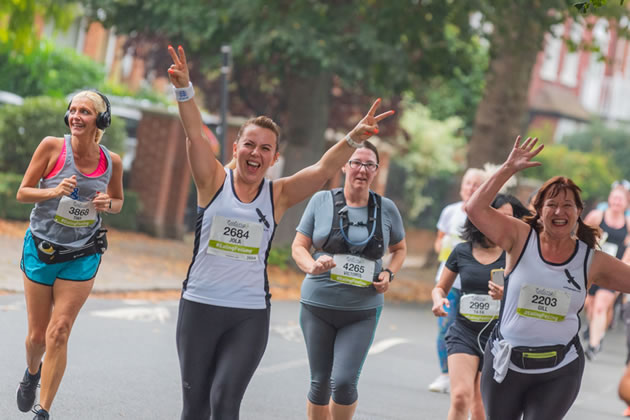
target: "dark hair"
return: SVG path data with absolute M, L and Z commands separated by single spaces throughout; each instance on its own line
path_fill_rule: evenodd
M 490 207 L 497 209 L 501 208 L 504 204 L 511 204 L 513 211 L 513 216 L 516 218 L 521 219 L 526 216 L 530 216 L 531 212 L 514 196 L 507 194 L 497 194 Z M 490 246 L 486 237 L 471 221 L 467 218 L 461 232 L 461 237 L 466 241 L 484 248 L 489 248 Z
M 541 186 L 532 203 L 536 213 L 531 216 L 526 217 L 523 219 L 539 233 L 542 227 L 539 221 L 545 198 L 549 198 L 557 196 L 561 191 L 570 191 L 573 193 L 576 205 L 580 211 L 585 207 L 580 195 L 581 189 L 569 178 L 560 176 L 556 176 L 548 180 Z M 600 234 L 599 229 L 585 224 L 579 216 L 578 221 L 577 237 L 588 245 L 589 247 L 594 248 L 598 242 Z
M 250 125 L 255 125 L 259 127 L 264 128 L 271 130 L 275 134 L 276 138 L 276 152 L 279 148 L 279 144 L 281 132 L 279 126 L 270 118 L 266 116 L 259 116 L 252 118 L 248 119 L 239 129 L 237 135 L 236 142 L 239 141 L 246 127 Z
M 374 152 L 374 153 L 376 157 L 376 163 L 379 164 L 380 162 L 379 154 L 377 149 L 373 144 L 366 140 L 362 143 L 363 147 L 364 147 Z

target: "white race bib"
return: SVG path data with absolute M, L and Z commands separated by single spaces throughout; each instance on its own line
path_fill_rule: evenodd
M 227 257 L 243 261 L 257 261 L 263 237 L 263 227 L 260 223 L 243 221 L 238 220 L 216 215 L 213 218 L 207 252 L 209 254 Z
M 88 201 L 82 202 L 71 198 L 67 196 L 63 196 L 60 200 L 54 220 L 55 222 L 67 227 L 76 228 L 88 227 L 94 224 L 97 219 L 97 212 L 92 202 Z
M 469 320 L 473 322 L 487 323 L 493 319 L 497 319 L 500 311 L 500 301 L 492 299 L 492 297 L 488 295 L 474 294 L 465 294 L 460 299 L 460 314 Z
M 545 288 L 532 285 L 523 285 L 520 291 L 517 310 L 518 314 L 525 317 L 538 319 L 555 322 L 560 322 L 564 320 L 568 312 L 571 298 L 568 292 L 561 290 L 549 288 Z
M 375 267 L 375 262 L 372 260 L 364 258 L 359 256 L 346 254 L 337 254 L 332 257 L 336 265 L 332 270 L 331 268 L 331 280 L 359 287 L 369 287 L 373 282 Z

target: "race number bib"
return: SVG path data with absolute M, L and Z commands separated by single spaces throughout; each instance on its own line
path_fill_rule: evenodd
M 570 297 L 569 293 L 561 290 L 549 288 L 545 288 L 532 285 L 523 285 L 520 291 L 517 310 L 518 314 L 525 317 L 538 319 L 555 322 L 560 322 L 564 320 L 568 312 L 570 301 Z
M 332 257 L 337 267 L 332 268 L 330 276 L 331 280 L 359 287 L 369 287 L 373 282 L 375 267 L 375 261 L 354 255 L 342 254 L 337 254 Z
M 260 248 L 263 236 L 263 227 L 260 223 L 252 222 L 247 222 L 216 215 L 213 218 L 207 252 L 209 254 L 227 257 L 243 261 L 257 261 Z
M 55 222 L 67 227 L 76 228 L 88 227 L 93 225 L 97 219 L 97 213 L 92 201 L 86 201 L 84 202 L 73 199 L 67 196 L 63 196 L 60 200 L 54 220 Z
M 492 297 L 488 295 L 474 294 L 466 294 L 461 297 L 460 302 L 460 314 L 472 322 L 486 323 L 494 319 L 498 319 L 500 308 L 500 301 L 492 299 Z

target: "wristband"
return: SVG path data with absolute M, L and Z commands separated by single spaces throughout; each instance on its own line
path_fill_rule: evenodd
M 173 90 L 175 94 L 175 97 L 178 102 L 185 102 L 193 98 L 195 93 L 193 87 L 192 82 L 189 81 L 189 83 L 188 87 L 182 88 L 177 88 L 173 85 Z
M 344 138 L 347 144 L 351 147 L 356 149 L 361 148 L 364 146 L 360 143 L 358 143 L 351 139 L 350 135 L 349 134 L 344 137 Z
M 112 201 L 110 198 L 109 204 L 109 208 L 111 211 L 112 207 Z

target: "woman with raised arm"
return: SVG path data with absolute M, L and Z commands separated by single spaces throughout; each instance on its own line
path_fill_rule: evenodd
M 450 254 L 442 271 L 440 280 L 432 292 L 433 305 L 432 310 L 435 316 L 446 317 L 451 301 L 446 297 L 459 275 L 461 282 L 462 295 L 455 320 L 449 328 L 445 338 L 448 354 L 448 368 L 451 376 L 450 405 L 447 418 L 451 420 L 481 420 L 485 419 L 480 390 L 480 381 L 484 348 L 498 317 L 500 300 L 503 295 L 503 273 L 505 266 L 505 252 L 497 245 L 488 240 L 467 217 L 460 235 L 465 242 L 458 244 Z M 531 213 L 512 195 L 498 194 L 490 206 L 505 215 L 521 218 Z
M 41 377 L 40 401 L 34 419 L 46 420 L 66 368 L 68 340 L 75 320 L 91 290 L 106 246 L 105 232 L 101 227 L 101 213 L 119 213 L 123 204 L 122 159 L 99 143 L 111 120 L 109 100 L 97 91 L 83 91 L 76 94 L 70 102 L 64 119 L 71 133 L 62 137 L 45 137 L 35 151 L 17 193 L 17 201 L 35 204 L 30 217 L 30 224 L 25 236 L 21 263 L 28 320 L 28 332 L 26 340 L 27 369 L 17 391 L 17 404 L 20 411 L 27 412 L 33 408 L 37 388 Z
M 564 417 L 577 397 L 584 368 L 584 355 L 578 336 L 580 324 L 578 315 L 583 306 L 588 287 L 593 284 L 615 290 L 630 291 L 630 267 L 619 260 L 595 248 L 598 238 L 598 230 L 585 224 L 580 217 L 584 207 L 579 188 L 568 178 L 557 176 L 546 181 L 540 189 L 533 203 L 535 214 L 522 221 L 499 213 L 489 205 L 501 187 L 511 177 L 522 170 L 542 164 L 531 160 L 543 149 L 542 145 L 536 148 L 537 139 L 529 138 L 521 144 L 519 136 L 510 154 L 499 170 L 488 179 L 473 195 L 466 205 L 468 217 L 488 239 L 506 251 L 505 289 L 499 319 L 486 346 L 481 381 L 482 396 L 487 417 L 494 420 L 537 419 L 556 420 Z
M 305 340 L 311 373 L 310 390 L 307 397 L 307 415 L 310 420 L 351 420 L 358 403 L 357 387 L 361 370 L 372 342 L 384 303 L 384 295 L 395 275 L 400 270 L 406 255 L 405 231 L 399 211 L 392 201 L 370 190 L 370 186 L 377 174 L 380 157 L 375 146 L 366 140 L 363 147 L 356 150 L 342 169 L 345 175 L 344 187 L 328 191 L 320 191 L 311 198 L 299 224 L 292 248 L 292 255 L 297 264 L 306 274 L 301 290 L 300 324 Z M 387 249 L 392 254 L 388 266 L 383 266 L 383 257 Z M 316 248 L 311 255 L 311 247 Z
M 183 404 L 181 419 L 238 419 L 241 401 L 247 386 L 263 355 L 267 342 L 269 329 L 270 299 L 266 268 L 267 257 L 276 226 L 287 209 L 313 194 L 346 163 L 354 151 L 373 134 L 378 132 L 378 122 L 395 113 L 390 111 L 375 116 L 380 100 L 375 102 L 367 114 L 348 135 L 327 151 L 318 162 L 288 177 L 271 182 L 265 178 L 266 170 L 278 160 L 279 127 L 269 118 L 263 116 L 247 120 L 240 129 L 233 147 L 234 169 L 225 168 L 216 160 L 203 130 L 200 112 L 195 102 L 184 49 L 180 46 L 177 51 L 170 45 L 168 49 L 173 61 L 168 73 L 175 90 L 180 115 L 187 137 L 186 144 L 190 167 L 197 191 L 198 215 L 193 259 L 184 282 L 177 325 L 177 344 L 182 380 Z

